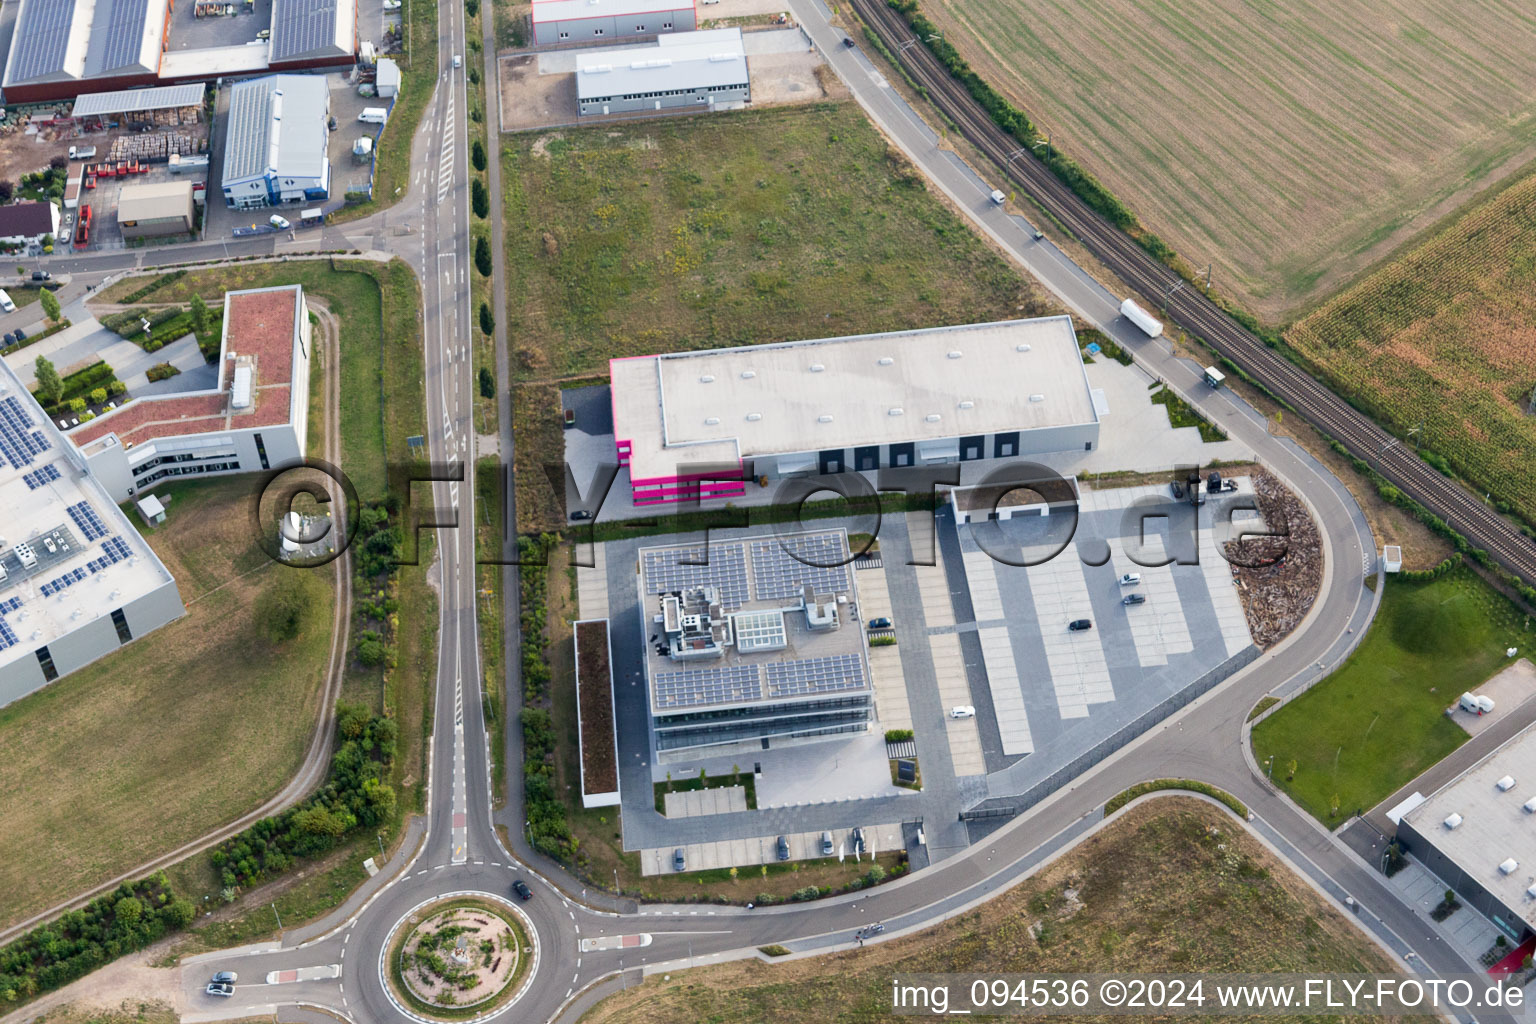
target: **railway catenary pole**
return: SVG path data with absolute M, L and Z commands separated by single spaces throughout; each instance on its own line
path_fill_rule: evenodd
M 849 0 L 856 12 L 897 57 L 938 107 L 978 149 L 1131 288 L 1149 297 L 1168 293 L 1165 312 L 1175 323 L 1198 337 L 1355 456 L 1367 460 L 1393 436 L 1303 370 L 1276 353 L 1197 290 L 1175 288 L 1182 278 L 1148 253 L 1126 233 L 1105 221 L 1037 159 L 1007 159 L 1018 147 L 1016 140 L 1002 131 L 930 51 L 917 40 L 902 16 L 882 0 Z M 1378 461 L 1380 475 L 1449 524 L 1454 519 L 1470 542 L 1529 583 L 1536 582 L 1536 544 L 1466 489 L 1433 469 L 1409 448 L 1400 445 L 1382 453 Z

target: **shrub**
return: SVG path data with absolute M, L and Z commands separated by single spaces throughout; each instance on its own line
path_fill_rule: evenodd
M 483 172 L 486 168 L 487 162 L 486 151 L 483 142 L 477 138 L 472 144 L 471 155 L 472 162 L 476 171 Z
M 482 180 L 477 177 L 472 180 L 471 189 L 472 208 L 476 216 L 482 219 L 487 218 L 489 211 L 489 198 L 487 189 Z
M 99 387 L 91 390 L 89 397 L 92 404 L 100 405 L 105 403 L 108 397 L 106 388 Z
M 483 301 L 479 307 L 478 313 L 480 328 L 485 335 L 489 336 L 494 333 L 495 322 L 493 313 L 489 304 Z
M 493 264 L 490 246 L 487 238 L 483 235 L 476 239 L 474 258 L 476 268 L 482 276 L 489 277 L 493 271 Z
M 87 407 L 87 403 L 85 399 L 81 398 L 74 398 L 67 401 L 66 405 L 69 410 L 77 414 L 85 411 Z
M 152 382 L 167 379 L 180 373 L 180 370 L 168 362 L 162 362 L 151 367 L 146 373 L 147 379 Z
M 911 729 L 893 729 L 885 731 L 885 741 L 888 743 L 896 743 L 914 740 L 914 731 Z
M 113 380 L 107 387 L 109 395 L 116 397 L 126 394 L 127 388 L 126 384 L 120 380 Z
M 275 645 L 285 643 L 297 637 L 303 629 L 306 610 L 320 600 L 320 586 L 308 570 L 288 570 L 279 572 L 257 598 L 253 612 L 257 627 L 268 642 Z
M 496 388 L 494 376 L 487 367 L 482 366 L 478 372 L 478 385 L 480 394 L 486 399 L 495 398 Z

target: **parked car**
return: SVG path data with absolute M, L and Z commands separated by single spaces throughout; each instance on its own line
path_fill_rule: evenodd
M 856 45 L 855 41 L 850 37 L 845 37 L 843 43 L 846 48 L 854 48 Z
M 513 891 L 521 900 L 526 901 L 531 900 L 533 894 L 529 886 L 523 880 L 519 879 L 514 881 L 512 887 Z
M 52 273 L 40 270 L 36 270 L 31 273 L 31 280 L 35 282 L 44 282 L 52 279 Z
M 861 827 L 857 827 L 853 830 L 852 837 L 852 844 L 854 852 L 860 854 L 864 852 L 866 847 L 865 837 Z
M 238 976 L 236 972 L 228 971 L 221 971 L 214 974 L 211 979 L 212 983 L 233 984 L 238 980 Z
M 338 130 L 338 120 L 332 115 L 328 120 L 328 130 L 333 132 Z
M 1083 631 L 1090 630 L 1092 626 L 1091 620 L 1085 618 L 1071 621 L 1068 626 L 1069 631 Z
M 1006 194 L 1000 190 L 995 189 L 990 192 L 991 201 L 995 204 L 1000 206 L 1005 204 L 1006 200 Z
M 1184 486 L 1180 481 L 1175 480 L 1171 482 L 1170 486 L 1172 495 L 1175 499 L 1183 499 L 1185 495 Z
M 893 628 L 893 624 L 891 619 L 887 617 L 877 617 L 869 620 L 868 628 L 872 630 L 888 630 Z
M 831 831 L 823 831 L 821 838 L 821 852 L 823 856 L 831 856 L 834 852 L 834 843 Z
M 592 514 L 589 510 L 579 509 L 570 513 L 569 519 L 573 521 L 578 521 L 591 520 Z
M 263 29 L 258 32 L 257 36 L 258 40 L 269 40 L 271 35 L 270 29 Z
M 1119 579 L 1119 586 L 1135 586 L 1140 583 L 1141 577 L 1139 573 L 1125 573 Z
M 232 996 L 234 985 L 226 983 L 211 982 L 206 988 L 207 994 L 215 996 L 226 997 Z
M 782 835 L 777 837 L 776 850 L 777 860 L 784 861 L 789 860 L 790 854 L 789 845 L 786 836 Z
M 673 867 L 675 871 L 682 872 L 686 870 L 686 860 L 683 848 L 676 848 L 673 857 Z
M 288 230 L 291 226 L 290 221 L 278 214 L 273 214 L 269 219 L 269 224 L 279 230 Z
M 975 710 L 974 706 L 956 706 L 951 709 L 949 714 L 952 719 L 963 719 L 975 717 Z
M 0 288 L 0 310 L 7 313 L 15 311 L 17 307 L 6 292 Z
M 1121 600 L 1124 605 L 1138 605 L 1145 602 L 1146 599 L 1144 595 L 1137 593 L 1133 593 L 1126 596 Z
M 23 329 L 18 327 L 14 332 L 16 340 L 19 343 L 26 340 L 27 336 Z
M 1040 241 L 1045 238 L 1043 231 L 1036 227 L 1032 232 L 1033 240 Z
M 18 342 L 13 332 L 6 332 L 3 338 L 4 346 L 8 347 Z

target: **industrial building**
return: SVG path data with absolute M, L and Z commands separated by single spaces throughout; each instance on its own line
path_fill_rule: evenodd
M 359 50 L 356 0 L 273 0 L 269 40 L 199 48 L 166 49 L 172 29 L 171 0 L 21 0 L 1 83 L 7 104 L 71 99 L 83 94 L 263 72 L 349 66 Z
M 227 121 L 222 189 L 227 206 L 242 209 L 289 203 L 324 201 L 329 196 L 331 171 L 328 155 L 330 99 L 329 88 L 324 77 L 305 75 L 274 75 L 237 83 L 232 87 Z
M 697 25 L 694 3 L 681 0 L 535 0 L 532 6 L 532 21 L 535 44 L 540 46 L 560 43 L 603 42 L 694 30 Z
M 0 207 L 0 243 L 11 245 L 40 244 L 46 236 L 57 236 L 60 223 L 60 210 L 54 203 L 43 201 L 25 201 Z
M 194 207 L 193 184 L 190 180 L 126 185 L 119 191 L 117 221 L 124 239 L 168 236 L 192 233 L 194 226 Z
M 707 109 L 738 109 L 750 101 L 749 77 L 740 28 L 714 30 L 663 35 L 652 45 L 584 53 L 577 56 L 577 87 L 579 115 L 594 115 L 703 106 Z
M 707 556 L 703 544 L 646 548 L 639 551 L 641 633 L 649 637 L 645 661 L 654 743 L 659 759 L 698 755 L 702 747 L 719 754 L 740 743 L 757 750 L 785 743 L 868 731 L 872 714 L 873 694 L 846 533 L 840 529 L 760 537 L 736 542 L 709 541 Z
M 1095 449 L 1104 401 L 1089 386 L 1070 317 L 1051 317 L 610 360 L 614 436 L 620 465 L 628 469 L 634 505 L 734 496 L 745 493 L 745 482 Z
M 1511 950 L 1536 932 L 1536 727 L 1528 727 L 1443 787 L 1402 814 L 1396 835 L 1406 850 L 1458 894 L 1461 900 L 1489 919 L 1512 940 Z
M 44 414 L 10 368 L 0 360 L 0 707 L 57 679 L 180 617 L 185 612 L 174 579 Z
M 301 285 L 291 285 L 226 293 L 217 383 L 213 389 L 140 397 L 75 428 L 67 435 L 113 501 L 124 501 L 164 478 L 186 475 L 223 474 L 264 470 L 297 462 L 306 454 L 311 329 Z
M 79 97 L 71 109 L 70 117 L 81 130 L 91 132 L 104 130 L 112 121 L 131 131 L 163 123 L 190 124 L 200 122 L 206 86 L 194 83 L 189 84 L 93 93 Z M 164 112 L 174 112 L 174 117 L 163 117 Z

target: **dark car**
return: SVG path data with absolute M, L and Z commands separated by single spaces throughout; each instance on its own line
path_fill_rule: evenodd
M 50 272 L 38 270 L 31 273 L 31 280 L 35 282 L 41 282 L 50 280 L 52 276 Z
M 238 976 L 236 972 L 228 971 L 221 971 L 214 974 L 211 979 L 212 983 L 233 985 L 238 980 Z
M 1146 599 L 1144 595 L 1137 593 L 1133 593 L 1126 596 L 1121 600 L 1124 605 L 1138 605 L 1145 602 Z
M 781 861 L 789 860 L 790 854 L 789 846 L 786 836 L 780 835 L 777 840 L 776 849 L 777 859 Z
M 579 509 L 570 513 L 570 520 L 575 521 L 583 521 L 592 519 L 592 514 L 589 510 Z
M 17 340 L 13 332 L 6 332 L 3 338 L 4 347 L 8 347 L 14 344 L 16 344 Z
M 533 894 L 529 886 L 523 880 L 519 879 L 514 881 L 512 887 L 513 891 L 518 897 L 524 901 L 530 900 Z
M 1071 621 L 1068 626 L 1069 631 L 1083 631 L 1090 630 L 1092 626 L 1091 620 L 1085 618 Z
M 18 343 L 25 340 L 27 336 L 25 332 L 21 328 L 17 328 L 14 333 L 16 340 Z
M 888 630 L 893 628 L 893 624 L 891 619 L 887 617 L 879 617 L 869 620 L 868 628 L 872 630 Z
M 856 45 L 855 41 L 850 37 L 845 37 L 843 44 L 847 48 L 854 48 Z
M 337 119 L 333 116 L 331 116 L 328 121 L 328 129 L 335 132 L 338 128 L 338 124 Z
M 1184 485 L 1178 481 L 1172 481 L 1170 485 L 1172 496 L 1176 499 L 1182 499 L 1184 496 Z
M 857 827 L 853 830 L 852 837 L 852 846 L 855 854 L 861 854 L 866 850 L 865 840 L 865 836 L 861 827 Z

